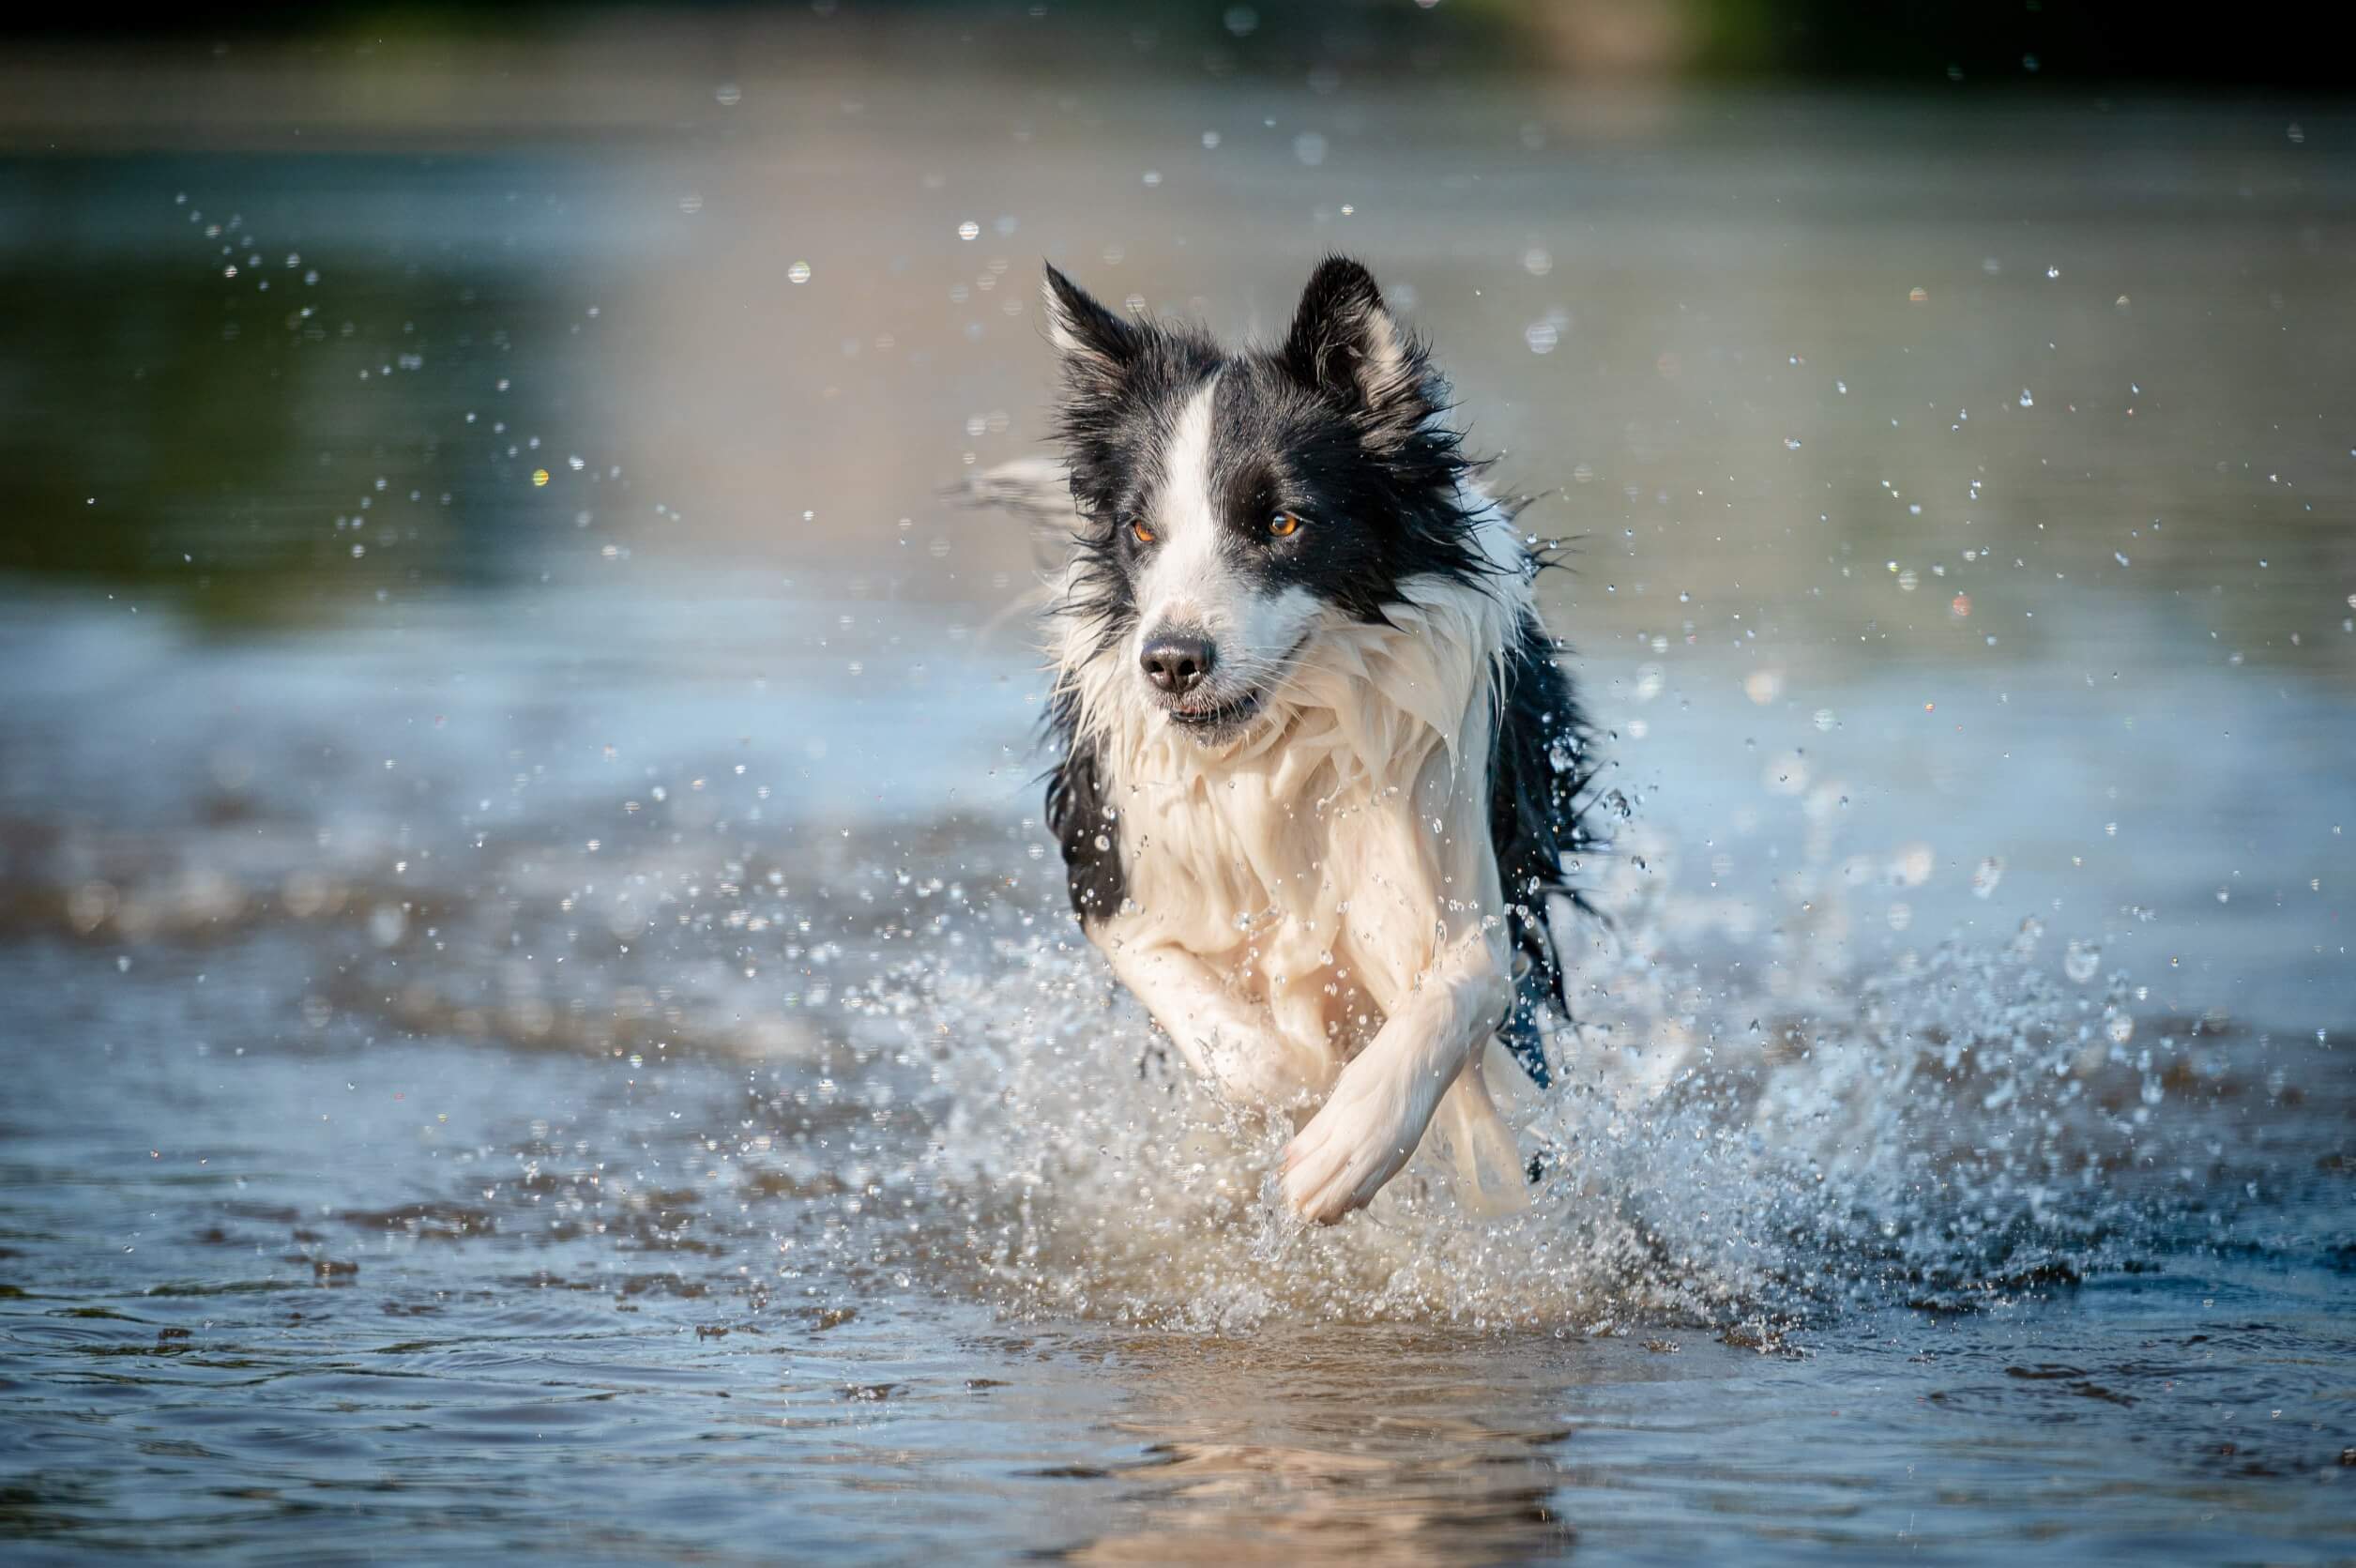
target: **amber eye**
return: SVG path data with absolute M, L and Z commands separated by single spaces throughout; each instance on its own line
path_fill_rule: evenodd
M 1148 544 L 1155 542 L 1157 537 L 1151 527 L 1141 518 L 1130 522 L 1130 529 L 1138 542 Z
M 1302 525 L 1302 520 L 1296 514 L 1289 511 L 1276 513 L 1269 525 L 1269 531 L 1273 537 L 1285 538 L 1297 533 Z

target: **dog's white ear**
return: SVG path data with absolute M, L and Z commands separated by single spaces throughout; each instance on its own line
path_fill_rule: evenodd
M 1068 375 L 1082 386 L 1116 383 L 1139 355 L 1146 340 L 1143 329 L 1117 315 L 1054 266 L 1044 266 L 1043 296 L 1050 337 L 1062 357 Z
M 1384 302 L 1373 276 L 1361 264 L 1335 255 L 1321 263 L 1307 283 L 1280 357 L 1289 373 L 1302 385 L 1343 402 L 1358 417 L 1370 440 L 1379 446 L 1405 440 L 1436 408 L 1428 388 L 1429 366 L 1423 351 L 1400 326 Z

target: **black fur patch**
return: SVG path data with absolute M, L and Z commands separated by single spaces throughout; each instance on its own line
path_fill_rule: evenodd
M 1478 551 L 1459 484 L 1468 469 L 1452 434 L 1431 428 L 1388 449 L 1370 446 L 1352 391 L 1300 385 L 1284 358 L 1245 354 L 1223 366 L 1212 404 L 1211 492 L 1229 556 L 1247 576 L 1272 592 L 1301 586 L 1360 620 L 1380 623 L 1407 598 L 1404 585 L 1418 577 L 1467 584 L 1494 574 Z M 1293 512 L 1304 521 L 1291 537 L 1271 538 L 1268 523 L 1280 512 Z
M 1113 809 L 1098 754 L 1092 745 L 1077 742 L 1072 697 L 1066 693 L 1051 707 L 1046 724 L 1062 754 L 1046 780 L 1045 818 L 1059 845 L 1065 865 L 1068 894 L 1074 913 L 1087 924 L 1117 914 L 1128 892 Z
M 1571 1009 L 1552 918 L 1552 901 L 1560 897 L 1584 913 L 1588 910 L 1582 891 L 1568 880 L 1564 863 L 1596 848 L 1596 840 L 1583 815 L 1595 772 L 1591 733 L 1557 656 L 1557 647 L 1534 617 L 1524 617 L 1516 646 L 1504 662 L 1497 728 L 1491 759 L 1490 825 L 1517 969 L 1513 1001 L 1498 1031 L 1511 1052 L 1542 1088 L 1550 1078 L 1542 1049 L 1541 1011 L 1550 999 L 1570 1018 Z

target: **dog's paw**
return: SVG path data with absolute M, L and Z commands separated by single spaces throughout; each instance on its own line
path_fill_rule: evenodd
M 1380 1063 L 1362 1060 L 1344 1072 L 1329 1102 L 1287 1147 L 1283 1157 L 1282 1194 L 1285 1205 L 1304 1220 L 1330 1225 L 1367 1204 L 1412 1155 L 1428 1122 L 1432 1109 Z

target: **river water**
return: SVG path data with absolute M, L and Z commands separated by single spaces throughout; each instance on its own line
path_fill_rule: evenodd
M 2348 121 L 2253 107 L 1589 99 L 1528 86 L 1048 88 L 779 69 L 640 82 L 624 118 L 418 136 L 239 84 L 260 105 L 213 137 L 112 146 L 79 109 L 18 105 L 0 175 L 0 1552 L 25 1560 L 195 1552 L 250 1560 L 2343 1560 L 2356 1549 L 2350 779 L 2356 779 L 2356 399 Z M 1546 600 L 1610 737 L 1617 846 L 1595 862 L 1566 1083 L 1515 1113 L 1554 1170 L 1528 1214 L 1478 1220 L 1418 1168 L 1346 1226 L 1302 1234 L 1265 1202 L 1273 1134 L 1225 1120 L 1177 1077 L 1070 923 L 1038 808 L 1026 540 L 943 492 L 1039 440 L 1048 372 L 1031 294 L 1041 253 L 1110 296 L 1265 332 L 1323 249 L 1367 257 L 1453 373 L 1477 441 L 1572 555 Z

